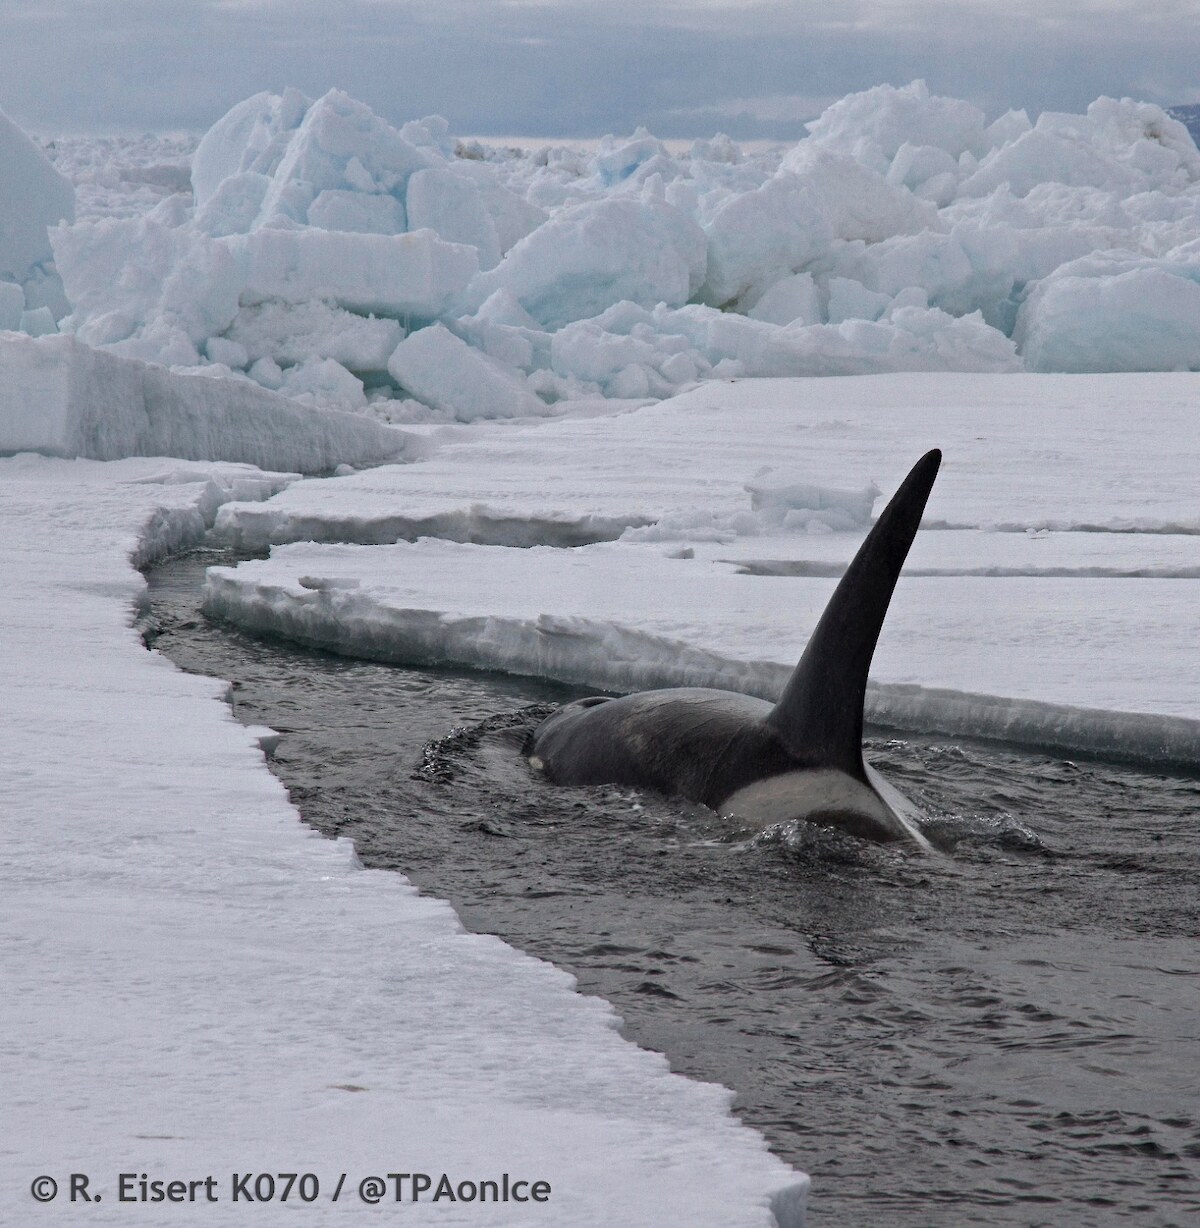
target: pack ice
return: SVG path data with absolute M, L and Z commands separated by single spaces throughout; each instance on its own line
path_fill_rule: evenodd
M 259 94 L 235 106 L 201 139 L 192 163 L 193 196 L 171 195 L 143 216 L 67 218 L 50 235 L 71 311 L 61 325 L 88 343 L 129 357 L 218 371 L 312 403 L 399 420 L 528 416 L 577 397 L 660 398 L 705 377 L 840 375 L 900 371 L 1105 371 L 1200 369 L 1200 156 L 1185 127 L 1152 104 L 1100 98 L 1082 115 L 1009 113 L 992 121 L 968 102 L 936 96 L 918 81 L 904 88 L 881 86 L 835 102 L 792 148 L 745 155 L 727 137 L 698 142 L 679 156 L 647 132 L 604 140 L 594 154 L 553 147 L 531 152 L 455 142 L 436 116 L 394 127 L 342 92 Z

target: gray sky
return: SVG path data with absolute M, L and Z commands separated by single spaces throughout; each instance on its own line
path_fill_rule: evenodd
M 394 122 L 437 112 L 460 134 L 592 136 L 645 124 L 662 137 L 709 135 L 720 129 L 737 138 L 795 138 L 828 101 L 881 82 L 899 85 L 923 76 L 934 92 L 970 99 L 992 116 L 1012 107 L 1079 111 L 1098 94 L 1138 97 L 1165 104 L 1200 101 L 1200 22 L 1194 0 L 732 0 L 0 0 L 0 109 L 37 133 L 204 130 L 231 105 L 254 92 L 294 85 L 312 96 L 338 85 Z

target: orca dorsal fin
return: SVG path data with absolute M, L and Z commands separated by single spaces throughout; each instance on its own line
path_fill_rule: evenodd
M 875 523 L 841 579 L 781 697 L 766 721 L 802 766 L 837 768 L 865 781 L 861 743 L 866 682 L 876 644 L 899 574 L 919 525 L 941 461 L 941 452 L 934 448 L 916 463 Z

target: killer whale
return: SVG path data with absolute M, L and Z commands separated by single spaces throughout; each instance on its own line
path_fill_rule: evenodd
M 618 698 L 588 697 L 563 706 L 534 730 L 528 751 L 531 764 L 560 785 L 623 784 L 681 796 L 760 827 L 800 818 L 879 842 L 904 841 L 931 850 L 913 819 L 914 807 L 862 759 L 863 706 L 870 663 L 894 588 L 920 522 L 942 458 L 936 448 L 922 457 L 913 467 L 868 534 L 836 588 L 777 704 L 726 690 L 677 688 L 637 693 Z

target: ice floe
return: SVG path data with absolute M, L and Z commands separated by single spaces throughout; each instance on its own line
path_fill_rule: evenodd
M 716 685 L 773 698 L 790 671 L 839 573 L 860 539 L 879 491 L 889 492 L 921 451 L 938 444 L 947 456 L 877 653 L 868 713 L 883 723 L 1177 763 L 1200 761 L 1195 586 L 1200 573 L 1200 522 L 1192 376 L 919 375 L 830 380 L 710 382 L 671 401 L 619 415 L 449 432 L 426 459 L 334 480 L 298 482 L 264 504 L 230 504 L 218 512 L 217 533 L 247 548 L 293 541 L 266 560 L 211 574 L 206 603 L 217 617 L 347 654 L 505 669 L 618 691 L 666 685 Z M 303 544 L 391 541 L 394 547 Z M 455 540 L 403 542 L 422 535 Z
M 833 589 L 833 578 L 739 575 L 730 565 L 603 544 L 573 550 L 477 546 L 427 539 L 388 547 L 295 545 L 278 548 L 268 560 L 209 570 L 205 612 L 248 629 L 351 655 L 410 663 L 449 663 L 535 675 L 620 692 L 663 686 L 710 686 L 776 699 Z M 1127 755 L 1169 764 L 1200 761 L 1200 710 L 1193 681 L 1200 664 L 1196 643 L 1195 587 L 1166 579 L 960 575 L 908 577 L 900 587 L 873 662 L 867 717 L 904 728 L 1001 738 L 1065 750 Z
M 430 438 L 431 454 L 417 464 L 381 467 L 335 481 L 300 482 L 269 503 L 223 508 L 216 527 L 231 544 L 256 550 L 272 543 L 305 540 L 378 543 L 425 535 L 501 545 L 580 544 L 635 530 L 658 539 L 745 541 L 774 532 L 778 522 L 752 506 L 751 488 L 892 488 L 914 458 L 936 444 L 948 453 L 925 523 L 941 527 L 1009 532 L 1200 533 L 1200 506 L 1196 494 L 1195 376 L 1172 373 L 1113 376 L 914 374 L 843 379 L 708 382 L 672 400 L 615 415 L 454 428 Z M 795 515 L 796 543 L 805 543 L 810 516 Z
M 104 463 L 28 456 L 0 460 L 3 655 L 0 670 L 5 704 L 0 948 L 7 991 L 5 1080 L 8 1165 L 23 1178 L 2 1196 L 15 1223 L 37 1173 L 58 1174 L 64 1193 L 38 1212 L 47 1225 L 78 1222 L 66 1185 L 69 1170 L 91 1175 L 91 1222 L 128 1224 L 115 1182 L 122 1171 L 168 1179 L 216 1174 L 218 1203 L 204 1205 L 204 1220 L 227 1225 L 245 1220 L 230 1186 L 233 1172 L 294 1170 L 316 1174 L 321 1198 L 304 1213 L 319 1224 L 353 1213 L 360 1180 L 400 1169 L 473 1180 L 546 1180 L 548 1223 L 592 1226 L 600 1219 L 652 1228 L 669 1218 L 714 1228 L 801 1228 L 806 1179 L 769 1154 L 761 1138 L 731 1117 L 727 1090 L 671 1075 L 665 1059 L 621 1040 L 609 1005 L 576 993 L 571 977 L 490 937 L 466 933 L 447 904 L 421 896 L 396 873 L 363 870 L 348 845 L 309 832 L 262 761 L 264 731 L 242 727 L 223 701 L 227 684 L 186 674 L 143 647 L 130 619 L 145 587 L 132 565 L 197 541 L 221 500 L 268 494 L 291 479 L 243 467 L 145 459 Z M 529 1223 L 530 1204 L 433 1201 L 404 1205 L 413 1220 L 461 1225 Z M 141 1207 L 147 1224 L 189 1218 L 188 1206 Z M 340 1173 L 348 1173 L 340 1207 L 331 1203 Z

